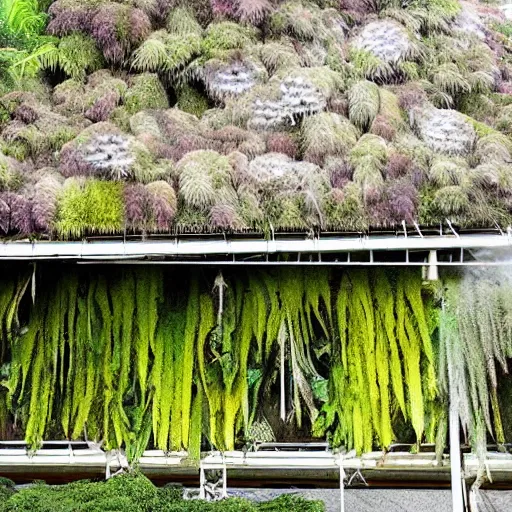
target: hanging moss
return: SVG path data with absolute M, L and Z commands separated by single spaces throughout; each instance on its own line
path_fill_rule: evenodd
M 446 400 L 449 360 L 458 380 L 456 393 L 468 397 L 460 414 L 467 426 L 478 414 L 500 441 L 504 438 L 495 369 L 509 357 L 512 331 L 500 316 L 508 304 L 503 288 L 496 291 L 489 280 L 465 280 L 448 294 L 450 309 L 439 315 L 431 292 L 423 288 L 419 272 L 285 268 L 268 271 L 181 274 L 152 267 L 102 273 L 66 268 L 47 275 L 45 269 L 38 271 L 38 294 L 35 303 L 25 298 L 31 273 L 20 273 L 4 279 L 0 288 L 0 322 L 7 335 L 2 360 L 9 377 L 2 381 L 0 418 L 4 426 L 16 412 L 25 436 L 33 447 L 51 437 L 102 439 L 106 448 L 124 448 L 129 458 L 135 461 L 149 444 L 163 450 L 188 450 L 191 457 L 198 458 L 203 438 L 222 451 L 236 448 L 249 434 L 252 420 L 263 421 L 261 404 L 283 397 L 282 412 L 300 430 L 327 437 L 332 443 L 365 452 L 412 434 L 418 440 L 436 441 L 442 448 L 446 434 Z M 328 394 L 314 391 L 328 378 Z M 451 310 L 470 311 L 461 322 Z M 441 332 L 439 345 L 436 340 L 438 322 Z M 497 360 L 491 365 L 488 353 Z
M 417 273 L 399 272 L 394 288 L 391 284 L 388 273 L 381 271 L 374 272 L 371 279 L 366 271 L 352 271 L 342 276 L 336 304 L 337 320 L 340 344 L 336 350 L 341 365 L 331 369 L 329 400 L 324 407 L 316 426 L 319 432 L 331 431 L 333 442 L 356 448 L 358 452 L 371 450 L 376 437 L 380 446 L 387 446 L 394 438 L 392 423 L 393 407 L 398 407 L 405 418 L 410 419 L 419 442 L 423 438 L 425 420 L 424 402 L 435 400 L 437 393 L 435 386 L 429 390 L 426 398 L 422 380 L 422 361 L 427 365 L 433 365 L 433 359 L 430 332 L 427 326 L 425 308 L 430 305 L 421 300 L 421 281 Z M 405 296 L 410 298 L 409 304 Z

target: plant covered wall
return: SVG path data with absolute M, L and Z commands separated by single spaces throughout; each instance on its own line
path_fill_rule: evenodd
M 424 284 L 418 271 L 406 269 L 333 269 L 318 267 L 212 270 L 190 268 L 186 273 L 155 266 L 96 268 L 16 265 L 5 269 L 0 286 L 0 324 L 2 331 L 0 358 L 0 432 L 3 438 L 24 438 L 35 448 L 44 439 L 87 439 L 102 443 L 106 449 L 124 449 L 131 460 L 136 460 L 148 445 L 163 450 L 187 450 L 191 458 L 198 458 L 202 449 L 230 450 L 260 440 L 327 439 L 332 446 L 344 446 L 359 453 L 389 446 L 393 442 L 436 442 L 439 457 L 445 447 L 449 406 L 458 410 L 464 435 L 483 461 L 488 440 L 503 444 L 510 436 L 510 380 L 507 376 L 512 356 L 510 295 L 512 282 L 504 269 L 484 268 L 444 274 L 438 286 Z
M 443 401 L 436 384 L 436 317 L 432 295 L 423 291 L 421 277 L 417 272 L 339 272 L 322 268 L 219 272 L 191 270 L 187 275 L 155 267 L 92 271 L 71 268 L 44 267 L 4 273 L 1 286 L 0 315 L 2 322 L 2 376 L 0 391 L 0 428 L 14 436 L 23 437 L 33 446 L 48 438 L 86 438 L 104 442 L 106 448 L 124 448 L 133 460 L 150 444 L 164 450 L 188 450 L 192 457 L 198 457 L 201 445 L 230 450 L 263 435 L 273 437 L 280 424 L 292 424 L 303 437 L 328 437 L 334 445 L 354 446 L 358 452 L 371 450 L 373 446 L 386 446 L 405 432 L 408 440 L 434 439 L 440 422 Z
M 165 0 L 140 2 L 95 0 L 7 0 L 0 9 L 0 234 L 79 238 L 89 234 L 310 229 L 361 230 L 406 224 L 436 225 L 446 219 L 463 226 L 487 227 L 511 222 L 512 84 L 511 26 L 499 9 L 487 3 L 452 0 L 376 1 L 312 0 Z

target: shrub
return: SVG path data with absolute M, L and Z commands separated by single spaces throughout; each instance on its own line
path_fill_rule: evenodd
M 132 55 L 132 65 L 135 69 L 140 71 L 161 72 L 166 71 L 176 82 L 179 77 L 178 72 L 191 62 L 193 58 L 199 54 L 201 40 L 200 35 L 194 32 L 178 35 L 172 35 L 163 30 L 152 33 Z
M 300 1 L 292 0 L 288 0 L 280 5 L 278 9 L 270 16 L 270 28 L 273 33 L 277 34 L 290 34 L 303 41 L 308 41 L 317 39 L 321 39 L 328 34 L 322 20 L 320 9 L 316 6 L 310 3 L 306 5 Z
M 47 52 L 41 57 L 42 67 L 46 69 L 50 69 L 54 71 L 60 69 L 68 76 L 80 80 L 84 79 L 87 73 L 91 73 L 103 67 L 104 61 L 102 54 L 91 37 L 80 33 L 74 33 L 62 38 L 52 50 Z

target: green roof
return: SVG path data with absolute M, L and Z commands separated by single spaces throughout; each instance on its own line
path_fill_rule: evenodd
M 413 224 L 429 226 L 447 222 L 463 227 L 507 226 L 512 219 L 512 24 L 497 5 L 449 0 L 415 0 L 404 5 L 396 0 L 362 1 L 193 0 L 170 3 L 150 1 L 57 0 L 44 12 L 20 10 L 21 0 L 14 0 L 0 10 L 0 86 L 0 235 L 78 239 L 91 234 L 277 231 L 361 231 Z

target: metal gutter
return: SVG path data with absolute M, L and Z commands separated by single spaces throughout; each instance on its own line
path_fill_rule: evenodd
M 61 259 L 78 261 L 83 260 L 126 260 L 156 257 L 179 259 L 204 256 L 224 256 L 296 254 L 307 253 L 319 254 L 350 253 L 369 251 L 413 251 L 496 248 L 512 247 L 512 236 L 508 234 L 451 234 L 435 236 L 370 236 L 349 238 L 339 237 L 303 239 L 245 240 L 188 240 L 179 239 L 160 241 L 115 241 L 49 242 L 45 241 L 29 242 L 8 241 L 0 244 L 0 260 L 57 260 Z

